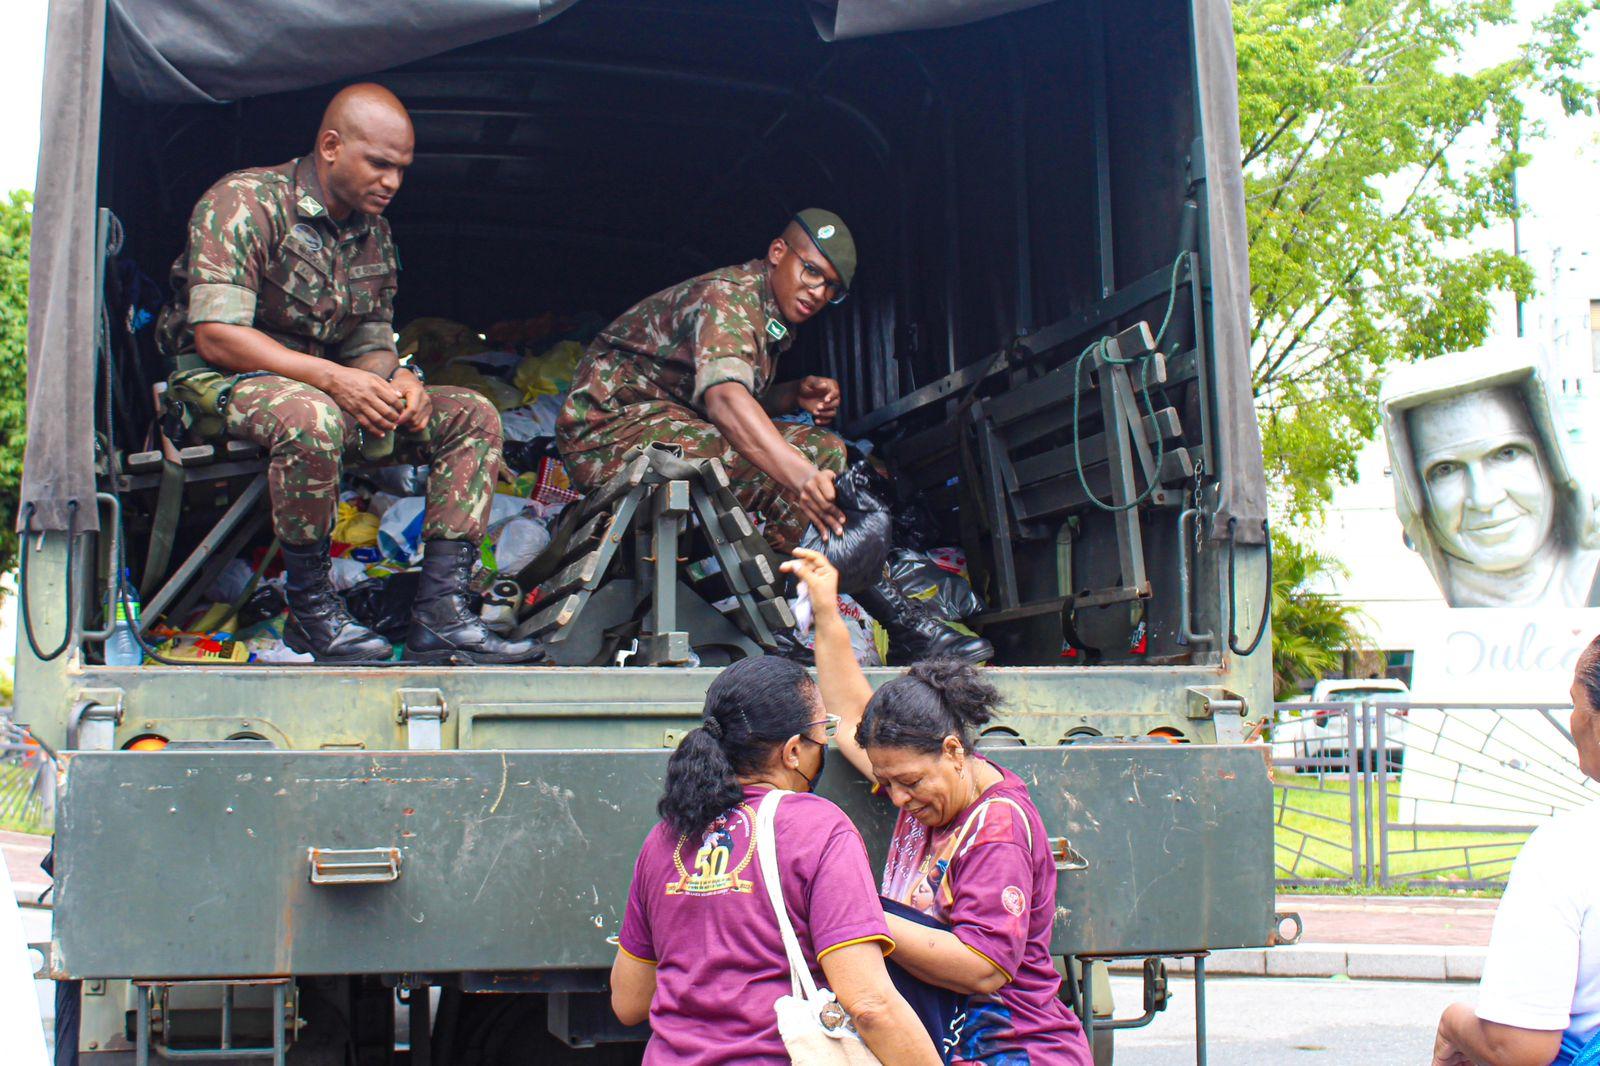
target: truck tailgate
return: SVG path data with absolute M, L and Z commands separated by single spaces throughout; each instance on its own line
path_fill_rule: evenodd
M 612 961 L 634 858 L 653 817 L 667 753 L 661 750 L 349 752 L 184 750 L 147 753 L 65 753 L 58 799 L 55 968 L 59 977 L 201 977 L 602 968 Z M 1267 944 L 1273 915 L 1271 790 L 1259 748 L 1093 743 L 1057 748 L 1011 748 L 988 753 L 1027 780 L 1063 860 L 1055 948 L 1061 953 L 1177 951 Z M 836 758 L 820 790 L 840 803 L 863 829 L 877 863 L 894 811 Z

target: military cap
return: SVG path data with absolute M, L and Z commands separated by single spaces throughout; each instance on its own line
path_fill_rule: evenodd
M 818 208 L 808 208 L 795 214 L 794 219 L 808 235 L 821 253 L 835 269 L 845 290 L 849 289 L 852 284 L 857 262 L 856 246 L 850 231 L 841 218 L 832 212 Z

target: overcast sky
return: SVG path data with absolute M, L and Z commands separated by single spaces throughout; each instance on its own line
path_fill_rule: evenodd
M 5 0 L 5 13 L 0 18 L 0 87 L 0 99 L 5 103 L 0 109 L 0 191 L 34 187 L 38 147 L 38 130 L 47 0 Z

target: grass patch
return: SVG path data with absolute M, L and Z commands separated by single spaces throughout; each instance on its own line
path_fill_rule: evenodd
M 13 762 L 0 762 L 0 830 L 37 834 L 48 834 L 51 830 L 45 819 L 41 801 L 33 789 L 37 771 L 32 767 L 25 767 Z
M 1276 877 L 1304 879 L 1360 880 L 1363 872 L 1352 869 L 1352 820 L 1347 778 L 1309 774 L 1275 773 L 1274 781 Z M 1356 894 L 1409 894 L 1470 891 L 1475 895 L 1499 895 L 1500 889 L 1470 890 L 1462 882 L 1504 878 L 1528 834 L 1521 832 L 1491 833 L 1455 831 L 1419 832 L 1390 830 L 1388 868 L 1390 879 L 1404 878 L 1404 883 L 1382 888 L 1330 885 L 1315 890 Z M 1369 845 L 1365 836 L 1366 796 L 1357 795 L 1355 831 L 1361 833 L 1360 852 L 1365 861 Z M 1393 822 L 1400 818 L 1400 798 L 1392 793 L 1388 798 L 1388 816 Z M 1380 844 L 1376 817 L 1370 845 L 1374 867 Z

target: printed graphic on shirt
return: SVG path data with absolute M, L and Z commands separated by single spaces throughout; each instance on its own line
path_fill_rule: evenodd
M 913 823 L 899 835 L 886 861 L 882 890 L 884 895 L 944 922 L 949 922 L 954 900 L 954 891 L 948 877 L 950 866 L 958 857 L 983 844 L 1016 841 L 1015 819 L 1020 816 L 1009 802 L 991 801 L 980 805 L 965 820 L 929 833 L 922 825 Z M 1020 917 L 1027 909 L 1026 894 L 1019 888 L 1010 885 L 1001 894 L 1001 905 L 1014 916 Z
M 974 999 L 952 1024 L 951 1033 L 943 1042 L 948 1061 L 954 1064 L 978 1064 L 982 1066 L 1028 1066 L 1031 1060 L 1027 1051 L 1017 1046 L 1012 1010 L 998 1001 L 984 1002 Z
M 754 811 L 745 803 L 726 814 L 718 817 L 707 829 L 698 848 L 692 855 L 692 871 L 685 860 L 689 839 L 686 834 L 678 839 L 673 858 L 679 878 L 666 884 L 666 895 L 714 896 L 732 893 L 751 893 L 754 883 L 742 876 L 755 857 L 753 842 Z

